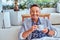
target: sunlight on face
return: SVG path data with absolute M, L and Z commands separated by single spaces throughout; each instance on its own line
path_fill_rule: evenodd
M 40 11 L 39 7 L 32 7 L 30 10 L 30 12 L 31 18 L 35 20 L 38 19 L 40 12 Z

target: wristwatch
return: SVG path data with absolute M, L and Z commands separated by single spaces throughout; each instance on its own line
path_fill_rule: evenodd
M 50 33 L 49 32 L 49 28 L 48 31 L 46 34 Z

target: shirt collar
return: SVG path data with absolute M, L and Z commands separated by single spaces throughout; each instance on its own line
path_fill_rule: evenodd
M 38 18 L 38 22 L 36 23 L 35 24 L 32 20 L 32 25 L 37 25 L 41 24 L 40 19 L 41 18 Z

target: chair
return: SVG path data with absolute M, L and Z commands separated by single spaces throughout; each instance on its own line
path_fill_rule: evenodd
M 49 19 L 50 14 L 46 13 L 47 14 L 41 14 L 38 16 L 45 18 L 47 17 Z M 22 16 L 22 20 L 23 22 L 25 18 L 30 18 L 30 14 L 25 14 L 23 15 Z

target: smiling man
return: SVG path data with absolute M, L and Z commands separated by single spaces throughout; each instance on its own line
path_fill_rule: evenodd
M 38 5 L 35 4 L 31 5 L 30 10 L 30 12 L 31 18 L 29 18 L 25 20 L 24 21 L 22 25 L 22 28 L 20 29 L 19 36 L 20 40 L 30 40 L 38 38 L 47 37 L 51 37 L 55 35 L 55 30 L 56 29 L 52 28 L 52 26 L 49 20 L 47 19 L 41 18 L 39 17 L 40 11 L 40 7 Z M 41 29 L 41 27 L 41 26 L 38 27 L 38 25 L 43 25 L 45 26 L 42 26 L 42 28 L 45 28 L 43 30 L 38 30 L 39 27 Z

